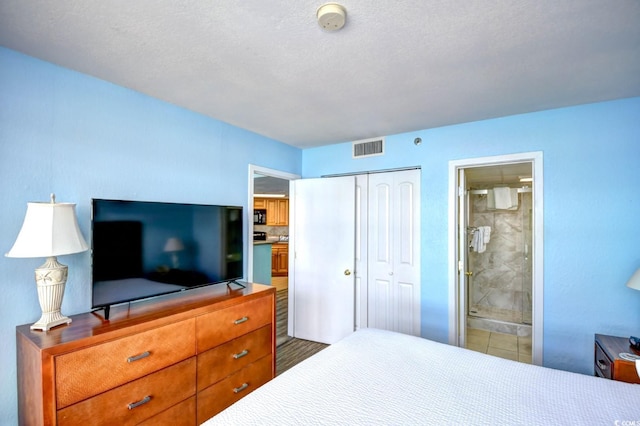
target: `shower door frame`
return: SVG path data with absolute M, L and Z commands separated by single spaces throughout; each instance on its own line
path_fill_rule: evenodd
M 529 184 L 521 184 L 521 186 L 510 186 L 518 191 L 519 197 L 519 209 L 518 216 L 520 221 L 522 240 L 521 255 L 519 259 L 522 272 L 518 275 L 521 280 L 518 289 L 523 293 L 519 308 L 509 312 L 518 312 L 518 316 L 510 317 L 493 316 L 487 313 L 473 312 L 474 307 L 482 311 L 480 304 L 473 302 L 477 287 L 476 274 L 480 268 L 476 262 L 474 265 L 472 250 L 470 246 L 470 228 L 477 211 L 471 212 L 475 202 L 472 197 L 476 195 L 482 197 L 487 197 L 488 189 L 466 190 L 464 200 L 466 204 L 461 216 L 465 220 L 466 227 L 462 227 L 466 232 L 464 240 L 465 246 L 459 249 L 465 249 L 466 262 L 463 264 L 466 269 L 465 275 L 467 294 L 467 305 L 464 310 L 467 316 L 483 320 L 495 319 L 518 326 L 532 326 L 532 303 L 531 296 L 532 284 L 531 272 L 533 264 L 525 265 L 527 259 L 533 259 L 529 254 L 529 248 L 533 246 L 532 242 L 533 230 L 533 206 L 532 201 L 533 191 Z M 460 173 L 460 187 L 469 188 L 469 182 L 462 183 L 462 179 L 466 172 L 466 167 L 464 173 Z M 523 296 L 527 287 L 529 303 L 526 302 L 527 297 Z M 484 266 L 489 270 L 496 267 L 495 263 L 493 266 Z M 491 211 L 485 210 L 482 214 L 492 213 Z M 531 230 L 527 238 L 527 226 Z M 491 292 L 487 292 L 481 299 L 487 296 Z M 531 162 L 518 163 L 521 164 L 531 164 Z M 502 315 L 507 315 L 506 311 L 502 311 Z M 530 272 L 527 280 L 527 271 Z M 528 320 L 524 321 L 526 316 Z
M 460 230 L 466 224 L 464 217 L 467 208 L 464 169 L 470 168 L 528 162 L 532 163 L 533 179 L 533 195 L 532 199 L 533 215 L 533 248 L 531 252 L 533 257 L 532 276 L 532 362 L 536 365 L 543 365 L 543 359 L 543 229 L 543 153 L 539 151 L 533 152 L 456 160 L 449 161 L 449 327 L 449 344 L 465 348 L 466 340 L 467 281 L 465 275 L 466 255 L 462 248 L 466 243 L 466 232 Z

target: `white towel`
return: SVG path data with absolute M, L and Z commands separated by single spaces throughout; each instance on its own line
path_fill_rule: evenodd
M 482 228 L 484 227 L 480 227 L 473 230 L 472 240 L 470 245 L 474 252 L 481 253 L 486 252 L 486 242 L 484 238 L 485 234 Z
M 497 187 L 492 190 L 494 191 L 489 190 L 488 195 L 492 193 L 493 197 L 488 197 L 487 209 L 492 209 L 492 205 L 491 201 L 493 201 L 493 209 L 517 210 L 518 206 L 518 200 L 517 189 L 513 188 L 503 187 Z
M 511 206 L 509 209 L 510 210 L 517 210 L 518 208 L 518 193 L 516 188 L 510 188 Z
M 507 209 L 511 207 L 511 201 L 510 188 L 506 187 L 498 187 L 493 189 L 494 196 L 495 200 L 495 209 Z
M 638 376 L 640 377 L 640 360 L 636 360 L 635 363 L 636 368 Z
M 489 226 L 481 226 L 480 229 L 482 230 L 483 234 L 483 241 L 485 245 L 489 243 L 490 242 L 491 234 L 491 227 Z
M 495 203 L 495 199 L 494 192 L 492 189 L 488 189 L 487 192 L 487 210 L 495 210 L 496 208 Z

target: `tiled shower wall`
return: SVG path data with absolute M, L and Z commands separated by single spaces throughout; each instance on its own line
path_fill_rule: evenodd
M 474 272 L 469 281 L 469 307 L 468 326 L 483 329 L 521 335 L 529 335 L 532 316 L 532 192 L 518 193 L 519 202 L 517 210 L 487 210 L 487 196 L 483 194 L 469 196 L 469 227 L 490 226 L 492 231 L 490 240 L 484 253 L 478 253 L 469 248 L 469 271 Z

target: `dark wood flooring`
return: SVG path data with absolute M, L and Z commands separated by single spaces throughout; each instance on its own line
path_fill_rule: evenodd
M 285 289 L 277 291 L 276 296 L 276 342 L 277 346 L 276 357 L 276 375 L 279 375 L 297 364 L 327 347 L 328 345 L 320 343 L 294 338 L 287 336 L 288 300 L 288 291 Z

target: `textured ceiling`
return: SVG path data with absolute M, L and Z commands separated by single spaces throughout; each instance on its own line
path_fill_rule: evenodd
M 0 5 L 0 45 L 138 91 L 286 143 L 303 148 L 393 134 L 520 113 L 640 95 L 640 0 L 485 0 L 481 1 L 415 0 L 341 1 L 347 10 L 347 23 L 341 31 L 327 33 L 317 25 L 315 14 L 322 1 L 298 0 L 241 0 L 211 1 L 139 0 L 1 0 Z

